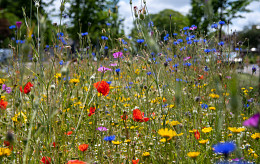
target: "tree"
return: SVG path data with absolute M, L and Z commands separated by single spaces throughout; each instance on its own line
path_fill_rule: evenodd
M 151 19 L 156 27 L 157 27 L 157 29 L 161 31 L 165 30 L 169 32 L 172 31 L 172 32 L 175 31 L 175 32 L 178 31 L 189 24 L 189 20 L 184 16 L 180 13 L 176 11 L 170 9 L 166 9 L 156 14 L 152 14 L 150 15 Z
M 72 38 L 76 40 L 79 38 L 79 33 L 82 32 L 87 32 L 91 34 L 92 38 L 97 38 L 98 34 L 96 33 L 101 32 L 102 28 L 105 24 L 108 17 L 108 11 L 105 11 L 106 5 L 106 1 L 104 0 L 90 0 L 86 1 L 78 0 L 72 0 L 71 3 L 71 7 L 69 10 L 69 14 L 72 19 L 72 24 L 73 26 L 69 29 L 69 33 L 70 33 Z
M 208 32 L 209 24 L 220 21 L 224 21 L 227 23 L 232 23 L 232 19 L 237 18 L 242 18 L 244 17 L 240 14 L 245 12 L 249 12 L 251 11 L 245 8 L 254 0 L 206 0 L 208 1 L 202 0 L 192 0 L 191 2 L 192 8 L 188 17 L 190 21 L 190 25 L 194 24 L 198 26 L 202 33 L 203 33 L 207 34 Z
M 152 14 L 148 16 L 145 17 L 153 22 L 148 22 L 149 26 L 153 25 L 152 26 L 156 27 L 158 31 L 165 33 L 177 32 L 181 29 L 189 24 L 189 21 L 187 17 L 176 11 L 170 9 L 166 9 L 156 14 Z M 138 29 L 134 28 L 131 35 L 134 36 L 136 35 Z M 148 21 L 143 21 L 146 22 Z M 140 20 L 139 22 L 141 22 Z M 136 23 L 135 21 L 134 23 Z

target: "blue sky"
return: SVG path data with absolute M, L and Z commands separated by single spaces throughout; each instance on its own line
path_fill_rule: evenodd
M 165 9 L 172 9 L 176 11 L 178 11 L 184 15 L 188 14 L 190 9 L 191 9 L 190 0 L 146 0 L 149 13 L 153 14 L 156 13 Z M 248 13 L 243 13 L 244 18 L 233 19 L 232 24 L 229 29 L 230 29 L 238 31 L 242 30 L 244 26 L 246 26 L 256 24 L 260 25 L 260 1 L 254 1 L 246 8 L 252 10 L 252 12 Z M 118 3 L 120 18 L 125 18 L 124 24 L 124 28 L 126 33 L 128 34 L 133 26 L 133 22 L 132 24 L 133 19 L 131 14 L 131 10 L 129 2 L 129 0 L 120 0 L 119 5 Z M 141 6 L 141 0 L 133 0 L 133 6 L 137 6 L 139 9 Z M 56 9 L 59 9 L 60 4 L 60 0 L 55 0 L 55 5 L 54 5 Z M 59 19 L 54 17 L 53 21 L 58 21 Z M 66 7 L 69 7 L 69 4 L 67 4 Z M 49 0 L 44 0 L 47 1 Z

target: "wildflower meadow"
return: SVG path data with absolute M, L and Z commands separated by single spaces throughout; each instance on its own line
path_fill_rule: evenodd
M 9 46 L 12 51 L 12 57 L 5 67 L 9 71 L 0 73 L 0 143 L 0 163 L 7 164 L 33 163 L 42 164 L 164 164 L 172 163 L 195 164 L 204 163 L 260 163 L 260 136 L 259 77 L 255 73 L 258 68 L 254 67 L 249 74 L 238 73 L 237 69 L 241 63 L 230 61 L 227 55 L 234 51 L 239 55 L 242 49 L 236 37 L 228 28 L 228 23 L 221 20 L 210 25 L 211 35 L 205 35 L 197 30 L 201 27 L 195 25 L 181 27 L 180 31 L 172 27 L 161 32 L 152 24 L 149 15 L 149 8 L 143 0 L 141 11 L 130 4 L 137 34 L 131 36 L 125 35 L 118 37 L 114 34 L 112 25 L 106 24 L 102 30 L 93 32 L 78 30 L 79 48 L 73 52 L 72 48 L 68 43 L 70 38 L 66 25 L 56 24 L 45 27 L 46 20 L 42 19 L 38 10 L 34 15 L 39 18 L 33 25 L 25 12 L 24 19 L 18 21 L 10 27 L 15 39 L 10 41 Z M 51 42 L 45 42 L 44 37 L 46 28 L 52 28 Z M 227 38 L 222 38 L 222 33 L 229 34 Z M 33 8 L 38 9 L 37 3 Z M 61 15 L 64 10 L 61 6 Z

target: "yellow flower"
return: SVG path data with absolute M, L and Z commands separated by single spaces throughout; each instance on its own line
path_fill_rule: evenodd
M 15 116 L 11 119 L 15 122 L 16 122 L 20 121 L 25 122 L 26 124 L 27 120 L 27 117 L 25 113 L 21 112 L 17 113 L 19 114 L 15 114 Z M 22 119 L 23 120 L 21 120 L 21 119 Z
M 164 129 L 159 129 L 158 134 L 165 138 L 167 138 L 167 140 L 169 140 L 176 136 L 179 136 L 183 134 L 177 134 L 176 131 L 170 130 L 167 128 Z
M 175 126 L 181 123 L 178 121 L 173 121 L 171 122 L 170 123 L 171 126 Z
M 245 131 L 245 128 L 240 128 L 232 127 L 228 127 L 229 130 L 235 133 L 239 133 Z
M 73 83 L 76 84 L 80 82 L 79 79 L 70 79 L 69 83 Z
M 208 95 L 212 98 L 214 98 L 218 99 L 219 97 L 219 95 L 217 94 L 212 93 Z
M 223 93 L 223 96 L 229 96 L 229 93 Z
M 200 140 L 199 143 L 204 144 L 208 142 L 210 140 L 206 139 L 208 140 Z
M 61 73 L 56 73 L 54 76 L 56 79 L 61 78 Z
M 231 133 L 227 135 L 230 136 L 228 137 L 232 136 L 232 133 Z
M 187 155 L 192 158 L 197 158 L 195 157 L 199 156 L 200 152 L 189 152 Z
M 245 90 L 245 88 L 241 88 L 241 90 Z
M 260 139 L 260 133 L 256 133 L 252 135 L 251 134 L 251 138 L 256 139 Z
M 149 152 L 145 152 L 141 155 L 145 157 L 151 156 L 150 155 L 150 153 Z
M 0 84 L 2 84 L 7 80 L 4 79 L 0 79 Z
M 11 154 L 11 150 L 8 148 L 0 148 L 0 156 L 7 155 L 5 156 L 10 156 Z
M 122 143 L 122 141 L 113 141 L 111 142 L 115 145 L 118 145 Z
M 213 107 L 209 107 L 210 110 L 215 110 L 217 108 Z
M 93 124 L 91 123 L 93 122 L 89 122 L 89 125 Z
M 165 140 L 167 139 L 163 138 L 159 141 L 162 142 L 163 142 L 163 143 L 167 141 Z
M 212 131 L 212 127 L 209 127 L 202 129 L 202 132 L 206 133 L 210 133 L 208 132 Z
M 211 89 L 211 92 L 215 92 L 217 90 L 215 89 Z
M 140 72 L 139 69 L 136 69 L 135 72 L 135 74 L 139 75 Z
M 132 140 L 128 139 L 123 142 L 127 143 L 130 143 L 131 141 Z
M 253 88 L 254 87 L 250 87 L 248 88 L 252 90 Z

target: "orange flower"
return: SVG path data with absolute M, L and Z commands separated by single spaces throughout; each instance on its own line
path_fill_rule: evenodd
M 203 79 L 203 75 L 199 75 L 198 79 L 201 80 Z
M 80 145 L 79 145 L 78 149 L 83 152 L 87 150 L 89 145 L 87 144 L 82 144 Z
M 67 164 L 87 164 L 87 163 L 82 161 L 76 160 L 70 160 L 70 162 L 69 160 Z
M 138 164 L 139 160 L 139 159 L 135 160 L 132 160 L 132 164 Z
M 200 134 L 198 130 L 197 129 L 194 133 L 194 135 L 197 140 L 200 139 Z
M 0 108 L 2 109 L 6 109 L 8 102 L 5 101 L 1 99 L 0 102 Z
M 41 162 L 41 163 L 46 164 L 50 164 L 51 162 L 51 158 L 49 157 L 44 157 L 46 156 L 42 157 Z
M 142 113 L 139 109 L 135 109 L 133 112 L 133 120 L 137 122 L 145 122 L 149 121 L 149 118 L 144 117 L 144 113 Z
M 109 95 L 108 94 L 110 89 L 109 88 L 109 84 L 105 81 L 100 81 L 96 83 L 94 83 L 94 87 L 96 88 L 98 92 L 105 96 Z
M 31 91 L 31 87 L 33 87 L 33 84 L 30 82 L 28 82 L 24 87 L 24 90 L 21 85 L 20 87 L 20 90 L 23 94 L 23 91 L 26 95 L 27 94 Z
M 88 110 L 91 112 L 87 115 L 89 116 L 93 115 L 95 112 L 96 108 L 94 107 L 90 107 L 90 109 Z

